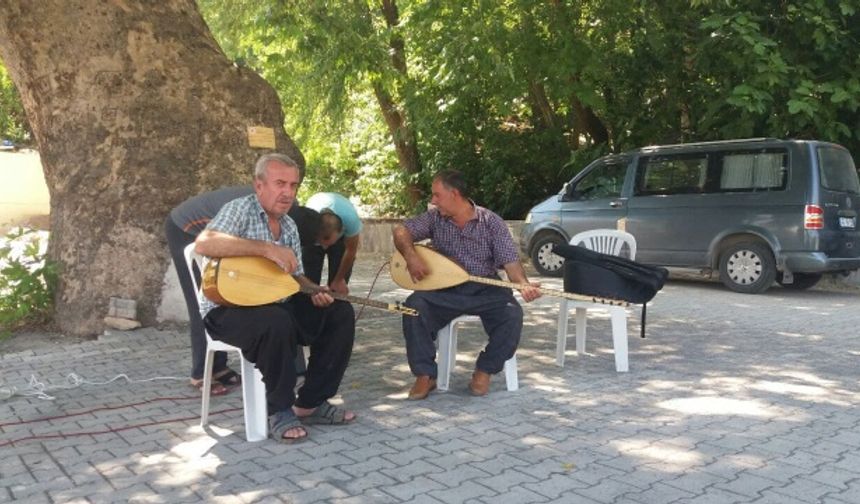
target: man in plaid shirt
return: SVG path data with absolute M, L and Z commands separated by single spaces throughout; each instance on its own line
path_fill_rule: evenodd
M 510 233 L 500 216 L 470 201 L 467 186 L 460 172 L 451 170 L 441 172 L 433 178 L 431 203 L 436 207 L 394 228 L 394 244 L 406 260 L 406 266 L 413 280 L 418 281 L 433 272 L 416 253 L 413 243 L 429 238 L 438 251 L 456 261 L 471 275 L 498 279 L 498 269 L 504 269 L 510 281 L 524 286 L 519 292 L 528 303 L 540 296 L 539 283 L 529 283 Z M 437 331 L 462 314 L 479 315 L 490 339 L 484 350 L 479 354 L 469 388 L 474 396 L 482 396 L 488 393 L 491 375 L 499 372 L 516 351 L 523 323 L 523 312 L 510 289 L 471 282 L 436 291 L 415 292 L 408 297 L 404 304 L 419 311 L 419 317 L 402 317 L 408 363 L 417 380 L 409 393 L 409 399 L 425 399 L 436 386 L 437 370 L 434 341 Z
M 303 293 L 268 305 L 248 307 L 219 306 L 200 295 L 199 302 L 204 325 L 211 337 L 241 348 L 244 356 L 260 370 L 265 383 L 271 435 L 280 442 L 296 442 L 308 436 L 304 424 L 340 424 L 352 421 L 356 414 L 331 405 L 328 400 L 336 394 L 350 358 L 355 335 L 354 312 L 350 303 L 334 300 L 327 289 L 315 285 L 303 276 L 300 240 L 296 225 L 287 214 L 294 202 L 303 175 L 294 160 L 282 154 L 267 154 L 260 157 L 255 166 L 254 194 L 235 199 L 224 205 L 195 241 L 197 252 L 208 257 L 256 256 L 267 258 L 295 276 L 301 285 L 313 288 L 317 292 L 305 300 Z M 294 391 L 296 383 L 295 357 L 298 343 L 311 344 L 311 354 L 305 381 L 297 396 Z

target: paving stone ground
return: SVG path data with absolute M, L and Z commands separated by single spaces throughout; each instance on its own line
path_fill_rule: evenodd
M 92 382 L 104 382 L 122 373 L 135 380 L 161 376 L 182 379 L 51 388 L 52 401 L 17 395 L 0 401 L 0 502 L 120 502 L 545 503 L 860 503 L 860 315 L 860 292 L 848 290 L 788 291 L 777 287 L 760 296 L 737 295 L 714 283 L 672 280 L 648 307 L 647 339 L 639 339 L 638 309 L 630 310 L 630 372 L 615 373 L 608 317 L 595 311 L 589 317 L 587 354 L 576 355 L 571 337 L 564 368 L 554 365 L 557 300 L 545 297 L 527 306 L 523 339 L 518 353 L 520 390 L 507 392 L 502 374 L 494 378 L 489 396 L 475 399 L 466 392 L 474 360 L 486 338 L 478 324 L 463 326 L 451 390 L 417 403 L 404 400 L 410 381 L 398 316 L 365 308 L 358 323 L 356 348 L 337 400 L 358 411 L 359 420 L 348 426 L 310 428 L 310 440 L 296 445 L 245 442 L 240 391 L 213 399 L 210 426 L 199 427 L 199 399 L 184 379 L 191 364 L 185 329 L 147 329 L 106 334 L 93 341 L 34 340 L 33 348 L 8 351 L 0 357 L 0 387 L 26 388 L 31 377 L 52 386 L 66 383 L 70 372 Z M 383 258 L 363 255 L 353 281 L 353 294 L 365 295 Z M 374 289 L 374 298 L 402 299 L 406 296 L 383 272 Z M 542 279 L 548 286 L 561 286 L 557 279 Z

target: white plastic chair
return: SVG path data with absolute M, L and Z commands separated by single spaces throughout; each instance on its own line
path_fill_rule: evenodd
M 441 391 L 448 391 L 451 372 L 456 362 L 458 324 L 466 322 L 480 321 L 479 316 L 469 315 L 463 315 L 456 318 L 437 332 L 438 353 L 437 362 L 438 373 L 437 380 L 437 388 Z M 518 379 L 516 354 L 504 363 L 504 371 L 506 380 L 507 390 L 512 391 L 518 390 Z
M 578 355 L 584 355 L 586 346 L 587 309 L 598 309 L 608 311 L 610 315 L 615 363 L 617 372 L 628 372 L 628 354 L 627 313 L 625 307 L 595 303 L 562 299 L 560 303 L 558 321 L 556 362 L 558 366 L 564 366 L 569 310 L 575 307 L 576 343 L 576 351 Z M 624 231 L 609 229 L 598 229 L 579 233 L 572 237 L 569 243 L 573 245 L 578 245 L 597 252 L 619 256 L 626 244 L 628 251 L 628 258 L 634 261 L 636 252 L 636 242 L 633 235 Z
M 239 348 L 211 338 L 208 332 L 204 328 L 207 345 L 203 381 L 201 416 L 200 426 L 206 426 L 208 422 L 214 352 L 219 351 L 235 351 L 239 354 L 241 365 L 244 416 L 247 441 L 252 442 L 264 440 L 268 436 L 267 413 L 267 405 L 265 387 L 260 371 L 251 362 L 244 358 L 242 352 Z M 194 273 L 195 264 L 202 273 L 201 256 L 194 251 L 195 244 L 191 243 L 184 250 L 185 258 L 195 291 L 199 292 L 200 287 Z

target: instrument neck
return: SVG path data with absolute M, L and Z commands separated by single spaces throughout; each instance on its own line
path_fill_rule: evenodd
M 330 295 L 335 299 L 352 303 L 385 309 L 389 309 L 390 308 L 389 304 L 379 301 L 366 298 L 359 297 L 329 292 Z
M 416 315 L 417 313 L 413 309 L 402 306 L 398 303 L 389 303 L 362 297 L 358 297 L 350 295 L 340 294 L 328 290 L 328 294 L 335 299 L 361 305 L 364 305 L 385 310 L 403 313 L 410 315 Z M 301 291 L 307 294 L 312 295 L 320 291 L 307 287 L 302 287 Z
M 537 288 L 543 294 L 555 297 L 561 297 L 572 300 L 578 301 L 582 301 L 620 306 L 626 306 L 630 305 L 626 301 L 596 297 L 566 292 L 553 289 Z M 521 289 L 525 286 L 523 285 L 491 278 L 469 275 L 469 280 L 474 282 L 501 287 L 516 289 Z

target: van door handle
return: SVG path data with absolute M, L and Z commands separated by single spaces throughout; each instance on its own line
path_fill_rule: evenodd
M 609 203 L 610 207 L 615 208 L 622 207 L 624 202 L 620 200 L 614 200 Z

